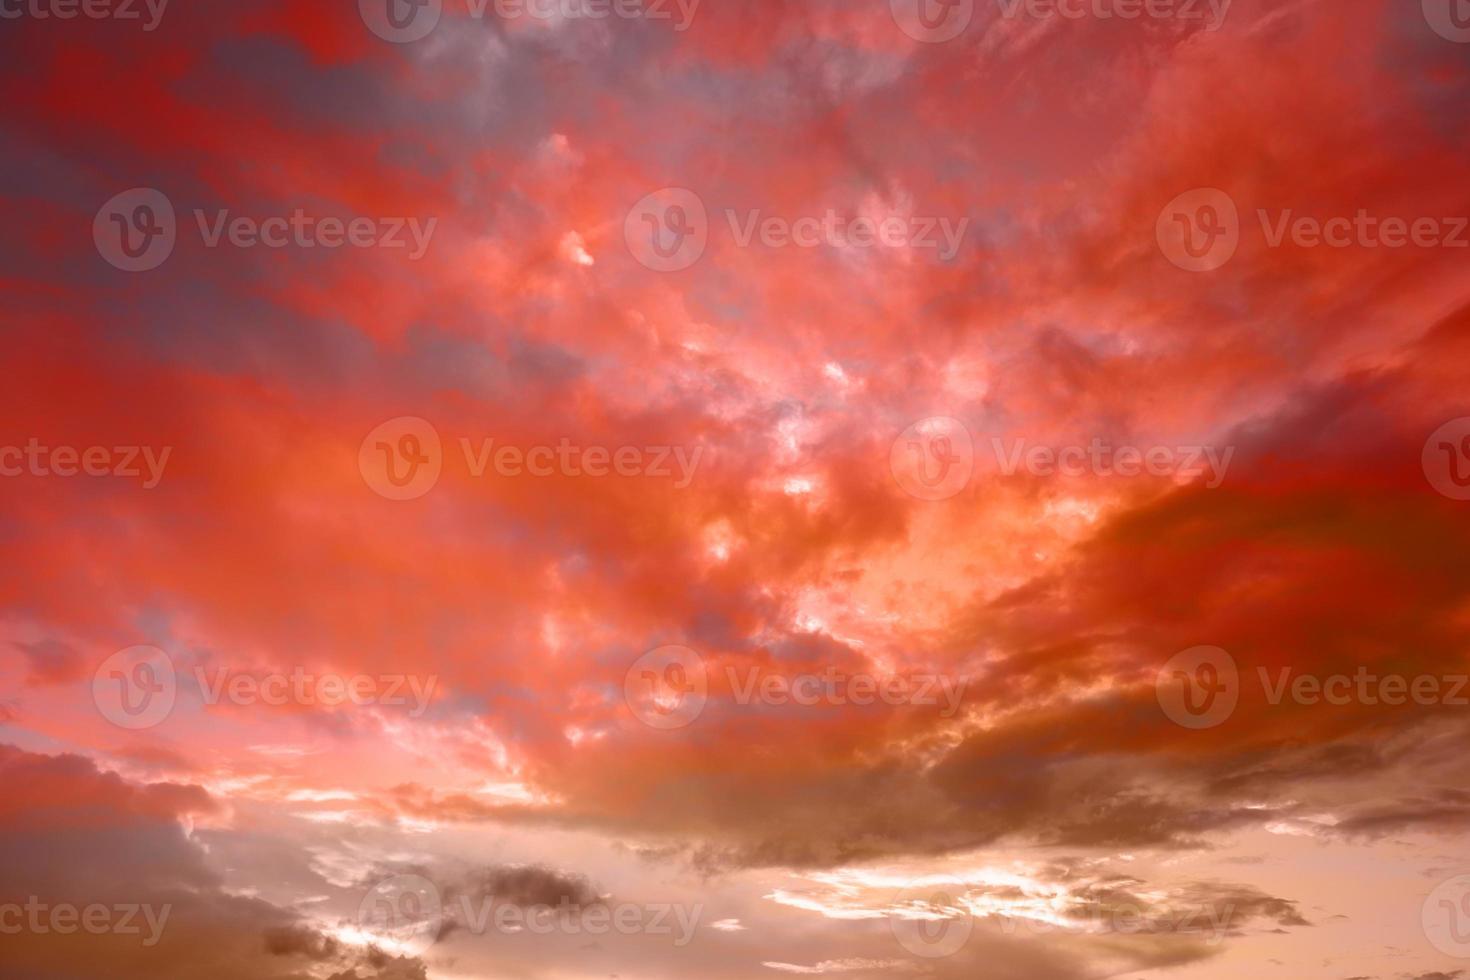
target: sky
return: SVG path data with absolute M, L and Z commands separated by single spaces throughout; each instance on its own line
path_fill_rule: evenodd
M 0 0 L 0 285 L 0 540 L 0 975 L 17 980 L 543 980 L 830 977 L 840 980 L 1448 980 L 1470 976 L 1470 129 L 1470 3 L 1465 0 L 108 0 Z

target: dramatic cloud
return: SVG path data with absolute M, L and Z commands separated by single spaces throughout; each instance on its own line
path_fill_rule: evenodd
M 1470 393 L 1470 199 L 1465 190 L 1470 59 L 1462 0 L 1245 0 L 1173 3 L 892 0 L 526 0 L 83 4 L 30 0 L 0 10 L 5 383 L 0 385 L 0 830 L 0 897 L 22 908 L 23 929 L 0 936 L 5 969 L 26 980 L 85 975 L 319 980 L 752 976 L 1071 978 L 1456 978 L 1470 952 L 1470 761 Z M 24 909 L 28 901 L 172 909 L 158 936 L 41 929 Z

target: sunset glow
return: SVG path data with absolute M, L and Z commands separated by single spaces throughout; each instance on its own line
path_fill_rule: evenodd
M 0 644 L 0 980 L 743 980 L 818 975 L 854 980 L 1464 980 L 1470 964 L 1470 0 L 0 0 L 5 232 Z

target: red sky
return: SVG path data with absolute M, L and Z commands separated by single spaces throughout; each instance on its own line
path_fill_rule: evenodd
M 1470 970 L 1468 723 L 1470 716 L 1470 182 L 1470 4 L 1463 0 L 1061 0 L 611 0 L 115 3 L 2 0 L 0 15 L 5 380 L 0 391 L 0 975 L 28 980 L 111 977 L 331 980 L 836 977 L 1449 980 Z M 168 908 L 154 943 L 120 929 L 65 934 L 25 905 Z

